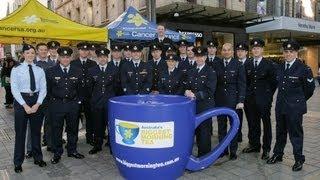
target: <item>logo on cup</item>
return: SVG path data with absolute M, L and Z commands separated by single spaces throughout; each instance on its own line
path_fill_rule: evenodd
M 122 142 L 130 145 L 135 143 L 134 141 L 137 136 L 138 136 L 139 132 L 139 126 L 136 125 L 131 123 L 121 122 L 116 125 L 117 134 L 118 133 L 120 134 L 122 138 Z

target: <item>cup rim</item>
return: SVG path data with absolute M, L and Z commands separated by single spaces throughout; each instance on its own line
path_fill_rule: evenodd
M 191 99 L 187 97 L 178 95 L 161 95 L 163 94 L 157 95 L 150 95 L 146 94 L 144 95 L 129 95 L 119 96 L 113 97 L 109 99 L 109 103 L 124 105 L 131 106 L 139 106 L 156 107 L 161 107 L 185 105 L 193 102 L 194 100 Z M 130 102 L 120 101 L 119 99 L 125 97 L 129 98 L 132 97 L 140 98 L 145 97 L 150 97 L 150 99 L 157 97 L 162 97 L 167 98 L 172 97 L 170 98 L 175 98 L 186 99 L 183 101 L 170 103 L 154 104 L 150 104 L 144 103 L 146 104 L 141 104 Z

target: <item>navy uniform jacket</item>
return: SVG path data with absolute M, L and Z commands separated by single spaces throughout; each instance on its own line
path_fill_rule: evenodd
M 224 60 L 220 60 L 218 64 L 217 62 L 217 67 L 216 71 L 217 75 L 217 82 L 216 99 L 216 103 L 218 107 L 224 107 L 235 108 L 238 103 L 244 103 L 246 90 L 246 79 L 244 66 L 236 59 L 232 58 L 226 68 L 224 65 Z
M 285 63 L 279 65 L 277 76 L 278 86 L 278 92 L 276 104 L 276 112 L 284 114 L 292 113 L 299 114 L 305 114 L 307 111 L 307 106 L 306 102 L 313 94 L 315 87 L 315 83 L 313 79 L 313 75 L 311 69 L 309 67 L 302 63 L 302 60 L 296 59 L 289 69 L 289 70 L 286 74 L 285 69 Z
M 47 95 L 48 99 L 53 100 L 65 100 L 63 99 L 69 100 L 82 101 L 83 97 L 81 96 L 80 91 L 82 83 L 82 74 L 81 70 L 74 66 L 71 66 L 67 75 L 64 74 L 62 69 L 61 68 L 59 64 L 48 69 L 46 73 L 47 85 Z
M 34 63 L 45 70 L 56 65 L 56 63 L 48 58 L 48 60 L 46 61 L 39 61 L 35 60 Z
M 244 65 L 239 59 L 239 62 L 244 66 L 246 77 L 246 98 L 248 94 L 248 87 L 250 86 L 248 86 L 250 83 L 250 75 L 247 73 L 251 71 L 248 71 L 251 65 L 252 61 L 251 59 L 247 58 L 245 62 L 244 61 Z
M 110 98 L 115 96 L 115 83 L 117 75 L 117 71 L 116 66 L 115 66 L 109 63 L 111 63 L 110 61 L 104 72 L 102 72 L 99 66 L 100 65 L 97 65 L 88 69 L 88 74 L 87 83 L 90 88 L 89 90 L 91 94 L 90 104 L 92 109 L 104 109 L 109 99 Z
M 160 75 L 159 82 L 158 81 L 159 93 L 162 94 L 181 95 L 185 94 L 184 93 L 183 74 L 178 68 L 175 68 L 173 72 L 169 75 L 169 71 L 168 69 L 163 71 Z
M 96 62 L 89 59 L 88 58 L 84 66 L 81 64 L 81 60 L 78 58 L 72 61 L 71 60 L 71 65 L 81 69 L 82 71 L 82 77 L 81 79 L 83 80 L 82 85 L 81 91 L 80 92 L 85 99 L 91 98 L 90 97 L 90 95 L 89 88 L 85 82 L 86 76 L 87 78 L 88 70 L 88 69 L 97 65 Z
M 218 57 L 216 55 L 215 58 L 211 61 L 210 62 L 209 57 L 207 57 L 206 62 L 206 64 L 215 70 L 216 70 L 217 63 L 222 60 Z
M 127 60 L 120 60 L 120 62 L 118 66 L 117 67 L 113 60 L 112 60 L 108 63 L 108 67 L 109 65 L 114 67 L 116 72 L 114 86 L 115 86 L 115 90 L 116 96 L 119 96 L 124 95 L 121 83 L 120 72 L 121 74 L 121 69 L 123 68 L 124 64 L 128 63 L 125 61 Z
M 247 85 L 247 97 L 254 97 L 255 100 L 257 105 L 261 108 L 270 108 L 272 103 L 273 97 L 274 91 L 275 93 L 277 83 L 276 78 L 276 66 L 274 63 L 263 58 L 260 62 L 256 69 L 254 67 L 254 61 L 250 59 L 250 63 L 246 65 L 246 75 L 248 80 Z
M 216 72 L 211 68 L 207 65 L 205 65 L 201 70 L 199 73 L 196 68 L 190 70 L 188 73 L 186 88 L 184 89 L 189 90 L 190 90 L 195 94 L 196 98 L 196 105 L 197 113 L 207 110 L 211 108 L 215 107 L 214 95 L 216 90 L 217 79 Z
M 124 65 L 122 69 L 121 68 L 121 73 L 120 77 L 121 79 L 121 83 L 123 90 L 126 95 L 139 94 L 146 94 L 150 93 L 152 84 L 152 70 L 148 68 L 150 67 L 145 62 L 141 61 L 138 68 L 135 67 L 133 61 L 132 62 L 126 63 Z
M 159 90 L 158 85 L 159 77 L 161 72 L 165 71 L 167 69 L 167 65 L 165 60 L 161 58 L 158 63 L 159 64 L 155 64 L 153 59 L 149 60 L 147 63 L 147 64 L 152 71 L 152 85 L 151 90 L 157 91 Z

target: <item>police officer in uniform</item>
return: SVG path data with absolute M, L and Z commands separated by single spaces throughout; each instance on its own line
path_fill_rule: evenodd
M 246 80 L 244 67 L 242 65 L 237 59 L 233 58 L 234 51 L 233 50 L 233 46 L 229 43 L 223 44 L 222 51 L 223 58 L 217 65 L 216 71 L 217 73 L 217 79 L 216 102 L 216 107 L 227 107 L 235 110 L 244 108 L 244 104 L 246 87 Z M 219 142 L 221 142 L 227 133 L 227 124 L 228 116 L 218 116 L 218 130 Z M 238 140 L 236 135 L 235 137 L 231 142 L 229 146 L 230 152 L 230 160 L 234 160 L 238 158 L 237 157 L 236 153 L 238 146 Z M 228 147 L 221 156 L 222 157 L 229 154 Z
M 123 65 L 126 60 L 122 60 L 122 47 L 120 45 L 116 44 L 112 45 L 111 46 L 111 59 L 110 64 L 115 68 L 117 73 L 116 72 L 115 82 L 114 84 L 115 88 L 116 96 L 119 96 L 124 95 L 123 90 L 121 84 L 120 73 L 120 69 L 121 69 Z
M 248 104 L 247 112 L 248 116 L 249 136 L 249 146 L 242 150 L 245 153 L 260 152 L 261 119 L 263 123 L 263 147 L 262 145 L 263 152 L 261 158 L 265 160 L 269 158 L 269 153 L 271 149 L 272 132 L 271 127 L 271 121 L 270 117 L 271 113 L 271 108 L 273 99 L 273 95 L 276 89 L 276 66 L 270 61 L 266 60 L 263 56 L 263 48 L 265 44 L 262 39 L 253 39 L 251 42 L 253 58 L 251 63 L 247 70 L 248 85 L 247 98 L 247 106 Z
M 86 83 L 82 81 L 82 87 L 80 92 L 82 97 L 84 98 L 82 103 L 81 105 L 80 112 L 84 112 L 86 120 L 86 140 L 87 144 L 94 145 L 93 141 L 94 137 L 93 132 L 93 125 L 92 120 L 90 116 L 90 97 L 89 88 Z M 80 79 L 84 80 L 87 77 L 88 69 L 92 67 L 96 66 L 96 62 L 91 60 L 88 58 L 89 52 L 89 44 L 84 42 L 82 42 L 77 45 L 77 47 L 79 51 L 79 58 L 72 61 L 71 60 L 71 65 L 81 69 L 82 71 L 82 78 Z M 80 115 L 79 113 L 79 117 L 81 117 Z
M 159 93 L 162 94 L 182 95 L 184 94 L 184 88 L 182 72 L 176 67 L 176 64 L 178 60 L 178 57 L 173 55 L 169 55 L 166 59 L 167 66 L 168 68 L 160 73 L 160 75 L 158 83 Z
M 57 50 L 60 46 L 60 43 L 56 41 L 51 41 L 47 43 L 47 44 L 49 51 L 49 59 L 55 63 L 55 64 L 59 63 L 58 59 L 58 55 Z
M 121 75 L 120 77 L 123 90 L 126 95 L 139 94 L 148 94 L 151 92 L 152 82 L 152 71 L 147 64 L 147 63 L 142 61 L 141 58 L 143 46 L 139 45 L 133 45 L 131 50 L 132 54 L 132 61 L 124 64 L 123 68 L 121 70 Z
M 131 45 L 129 44 L 127 44 L 123 46 L 123 58 L 124 62 L 130 62 L 132 59 L 131 49 Z
M 97 50 L 100 48 L 100 45 L 96 43 L 93 43 L 89 44 L 89 54 L 88 58 L 94 61 L 97 61 L 97 56 L 95 52 Z
M 53 67 L 49 69 L 46 74 L 47 78 L 48 85 L 49 111 L 49 117 L 51 121 L 52 129 L 52 147 L 54 155 L 50 162 L 53 164 L 57 164 L 60 160 L 63 153 L 62 141 L 62 137 L 64 122 L 65 120 L 67 132 L 67 149 L 68 157 L 72 157 L 78 159 L 84 158 L 84 156 L 77 152 L 78 130 L 79 120 L 78 115 L 81 102 L 84 99 L 81 96 L 80 90 L 82 87 L 82 70 L 74 66 L 70 65 L 71 60 L 71 56 L 73 52 L 71 48 L 67 47 L 61 47 L 58 49 L 59 59 L 60 63 Z
M 34 164 L 38 165 L 43 168 L 47 164 L 43 161 L 43 157 L 40 143 L 41 141 L 41 130 L 43 118 L 39 109 L 47 93 L 46 82 L 45 74 L 42 68 L 37 66 L 33 63 L 35 56 L 35 49 L 32 45 L 24 44 L 22 50 L 24 58 L 24 62 L 18 65 L 12 69 L 11 76 L 11 90 L 13 95 L 15 99 L 14 104 L 15 130 L 14 164 L 15 168 L 14 169 L 16 173 L 22 172 L 22 164 L 24 160 L 25 147 L 26 131 L 28 121 L 29 120 L 31 131 L 32 155 L 34 159 Z
M 115 66 L 110 61 L 108 65 L 108 56 L 110 52 L 107 48 L 99 48 L 96 52 L 98 59 L 98 65 L 89 69 L 87 82 L 91 88 L 90 92 L 92 93 L 92 97 L 90 101 L 91 103 L 91 109 L 93 120 L 93 124 L 95 137 L 94 146 L 89 152 L 89 154 L 95 154 L 102 150 L 103 139 L 106 128 L 107 122 L 107 109 L 106 105 L 109 99 L 110 98 L 116 95 L 115 91 L 115 87 L 114 85 L 116 80 L 117 74 L 117 70 Z
M 245 68 L 245 72 L 247 73 L 248 66 L 250 65 L 251 60 L 247 59 L 249 47 L 248 46 L 245 42 L 241 42 L 236 45 L 236 52 L 237 58 L 244 67 Z M 244 111 L 243 109 L 237 109 L 236 111 L 239 117 L 240 123 L 238 134 L 238 142 L 242 142 L 242 132 L 243 114 L 245 110 L 246 113 L 248 107 L 247 104 L 247 98 L 245 98 L 244 105 Z M 247 83 L 248 85 L 249 81 L 246 74 L 246 85 Z M 248 86 L 246 86 L 246 91 L 248 88 Z
M 187 48 L 188 42 L 185 40 L 181 40 L 177 43 L 178 47 L 178 52 L 179 50 L 178 55 L 179 53 L 178 60 L 180 62 L 185 62 L 183 61 L 187 60 Z
M 158 43 L 153 43 L 152 45 L 151 43 L 150 49 L 152 57 L 147 63 L 147 64 L 149 67 L 149 69 L 152 69 L 152 75 L 153 79 L 152 80 L 152 84 L 151 91 L 156 94 L 159 93 L 158 85 L 159 77 L 160 73 L 166 70 L 167 69 L 167 65 L 165 61 L 161 56 L 162 52 L 162 48 L 160 44 Z
M 176 53 L 176 47 L 175 49 L 174 45 L 170 45 L 168 46 L 165 48 L 164 48 L 166 56 L 167 57 L 171 55 L 174 55 L 175 57 Z
M 215 93 L 217 80 L 215 71 L 207 65 L 205 64 L 206 56 L 206 52 L 204 48 L 198 47 L 193 49 L 196 57 L 196 68 L 190 70 L 188 73 L 186 88 L 185 92 L 185 96 L 196 100 L 196 113 L 200 113 L 211 108 L 215 107 L 214 95 Z M 210 152 L 211 148 L 211 138 L 212 122 L 211 117 L 198 126 L 196 130 L 196 138 L 198 149 L 198 157 L 202 156 Z
M 218 47 L 218 43 L 214 41 L 208 41 L 207 43 L 207 47 L 208 55 L 206 61 L 207 64 L 214 69 L 215 69 L 216 65 L 220 60 L 220 58 L 216 56 L 217 49 Z
M 313 76 L 311 69 L 298 58 L 298 52 L 300 48 L 299 44 L 294 40 L 289 40 L 283 44 L 285 62 L 279 66 L 277 75 L 278 85 L 278 92 L 275 111 L 276 113 L 276 143 L 273 150 L 273 156 L 267 160 L 267 164 L 273 164 L 282 161 L 283 152 L 286 144 L 287 137 L 287 133 L 289 133 L 289 138 L 293 147 L 293 151 L 295 162 L 292 168 L 293 171 L 299 171 L 302 169 L 305 158 L 303 154 L 303 125 L 302 127 L 303 116 L 307 111 L 307 101 L 313 94 L 315 87 Z

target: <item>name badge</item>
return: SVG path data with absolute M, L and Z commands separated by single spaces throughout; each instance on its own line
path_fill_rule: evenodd
M 62 78 L 60 77 L 55 77 L 54 79 L 56 80 L 60 80 Z
M 298 79 L 298 77 L 290 76 L 288 77 L 291 79 Z
M 230 71 L 231 73 L 235 73 L 235 71 Z
M 201 78 L 206 78 L 208 76 L 202 75 Z
M 147 74 L 147 72 L 145 71 L 143 71 L 138 74 Z
M 77 80 L 79 78 L 74 77 L 70 77 L 70 80 Z

